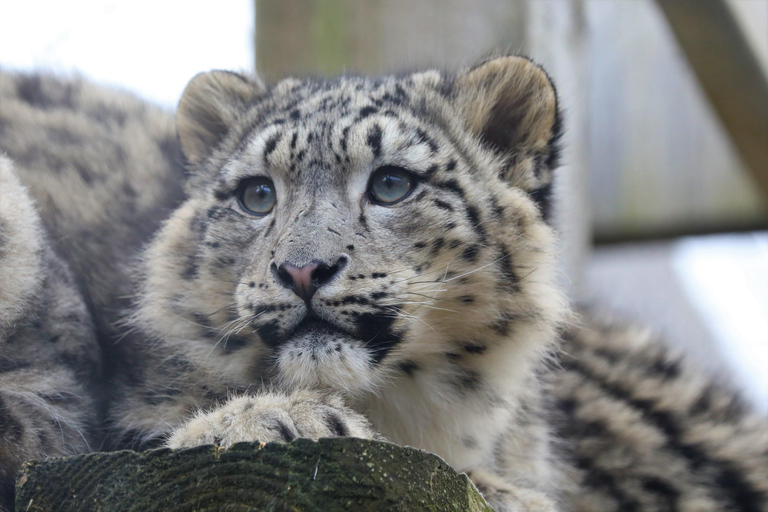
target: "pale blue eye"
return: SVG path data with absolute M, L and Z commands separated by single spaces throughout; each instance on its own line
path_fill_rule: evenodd
M 258 215 L 266 215 L 272 210 L 276 202 L 276 194 L 274 184 L 269 178 L 263 177 L 249 179 L 241 184 L 238 197 L 241 207 L 250 213 Z
M 417 181 L 414 175 L 410 172 L 401 168 L 393 166 L 385 166 L 376 170 L 371 177 L 369 187 L 369 193 L 373 200 L 378 203 L 384 205 L 390 205 L 396 203 L 408 196 L 410 192 L 414 189 Z

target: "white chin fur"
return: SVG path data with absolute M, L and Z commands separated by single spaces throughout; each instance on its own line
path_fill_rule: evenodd
M 360 341 L 344 335 L 308 332 L 297 336 L 286 342 L 279 350 L 277 358 L 280 378 L 283 383 L 291 388 L 315 388 L 336 390 L 354 394 L 371 389 L 374 384 L 371 378 L 372 357 Z

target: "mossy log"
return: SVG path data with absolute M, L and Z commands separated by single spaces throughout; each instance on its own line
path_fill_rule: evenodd
M 228 449 L 221 449 L 211 446 L 175 451 L 162 449 L 139 453 L 128 451 L 89 454 L 27 463 L 17 481 L 16 511 L 220 511 L 333 511 L 337 510 L 404 511 L 492 511 L 465 475 L 458 473 L 437 456 L 418 450 L 381 442 L 349 438 L 313 440 L 300 439 L 288 444 L 240 443 Z

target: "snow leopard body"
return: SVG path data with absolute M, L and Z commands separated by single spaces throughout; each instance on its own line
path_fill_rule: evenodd
M 100 449 L 221 445 L 250 440 L 288 442 L 297 437 L 357 436 L 382 439 L 431 451 L 470 477 L 496 510 L 765 510 L 768 505 L 768 428 L 731 391 L 689 366 L 643 332 L 573 314 L 556 282 L 555 236 L 547 217 L 562 124 L 555 88 L 541 68 L 523 57 L 498 57 L 453 74 L 434 70 L 379 78 L 287 79 L 269 88 L 250 76 L 218 71 L 195 76 L 182 97 L 176 117 L 127 95 L 71 79 L 0 72 L 0 179 L 0 481 L 6 508 L 12 498 L 12 477 L 23 460 Z

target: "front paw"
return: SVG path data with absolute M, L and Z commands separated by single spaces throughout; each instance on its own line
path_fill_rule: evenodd
M 497 475 L 481 470 L 468 472 L 469 477 L 495 512 L 558 512 L 559 509 L 555 503 L 541 491 L 508 483 Z
M 238 442 L 252 441 L 269 442 L 288 442 L 299 437 L 316 439 L 324 437 L 355 437 L 372 439 L 379 438 L 365 417 L 347 407 L 339 396 L 312 391 L 299 391 L 291 394 L 267 393 L 254 396 L 243 396 L 229 400 L 226 404 L 208 413 L 202 412 L 174 431 L 166 443 L 169 448 L 184 448 L 212 444 L 226 448 Z

